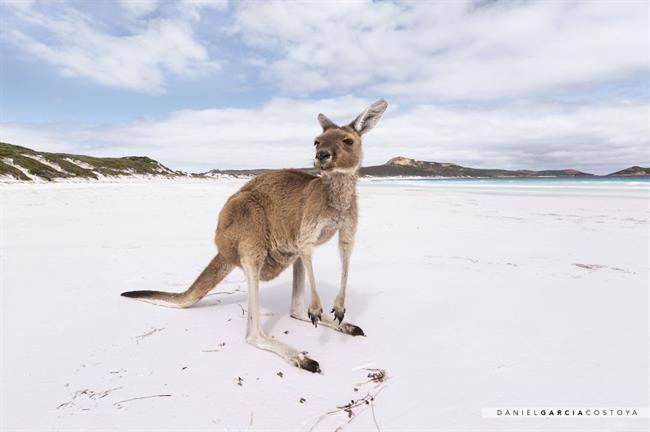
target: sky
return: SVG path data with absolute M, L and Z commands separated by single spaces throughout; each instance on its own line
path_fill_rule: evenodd
M 229 2 L 225 0 L 42 1 L 0 1 L 0 140 L 39 150 L 105 156 L 147 155 L 174 169 L 201 172 L 214 168 L 307 167 L 313 159 L 313 139 L 321 132 L 316 117 L 321 111 L 340 125 L 349 123 L 371 102 L 384 97 L 390 105 L 378 127 L 364 136 L 364 165 L 376 165 L 398 155 L 423 160 L 454 163 L 479 168 L 532 169 L 574 168 L 602 175 L 634 165 L 650 166 L 650 3 L 643 1 L 469 1 Z

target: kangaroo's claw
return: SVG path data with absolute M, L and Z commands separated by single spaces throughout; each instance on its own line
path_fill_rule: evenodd
M 335 314 L 334 315 L 334 320 L 335 322 L 338 318 L 339 323 L 342 323 L 344 316 L 346 311 L 345 308 L 339 308 L 333 307 L 331 313 Z
M 308 316 L 315 327 L 317 327 L 318 321 L 321 320 L 322 314 L 322 307 L 320 310 L 312 312 L 311 310 L 308 310 Z

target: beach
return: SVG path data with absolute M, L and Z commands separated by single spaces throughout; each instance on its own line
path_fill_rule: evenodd
M 361 181 L 358 188 L 360 218 L 355 249 L 352 253 L 345 320 L 361 326 L 368 337 L 352 337 L 290 318 L 291 270 L 261 285 L 262 323 L 267 333 L 305 351 L 321 364 L 322 376 L 297 369 L 273 354 L 253 348 L 245 342 L 246 285 L 241 270 L 234 271 L 212 293 L 191 309 L 168 309 L 120 297 L 121 292 L 131 290 L 183 291 L 217 252 L 213 242 L 217 216 L 226 199 L 244 183 L 242 179 L 188 180 L 132 183 L 0 184 L 2 317 L 2 429 L 7 430 L 318 430 L 409 430 L 413 431 L 598 430 L 645 431 L 650 425 L 648 417 L 484 417 L 487 408 L 649 407 L 650 182 L 627 181 L 605 182 L 475 182 Z M 326 313 L 338 290 L 340 266 L 335 238 L 314 252 L 314 272 Z M 374 399 L 348 411 L 338 408 L 368 396 Z M 376 368 L 386 372 L 377 383 L 367 377 Z

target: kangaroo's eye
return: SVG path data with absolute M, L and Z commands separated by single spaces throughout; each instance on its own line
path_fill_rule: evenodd
M 314 141 L 314 146 L 317 146 L 321 143 L 317 140 Z
M 354 140 L 350 138 L 347 138 L 342 141 L 347 145 L 352 145 L 354 142 Z

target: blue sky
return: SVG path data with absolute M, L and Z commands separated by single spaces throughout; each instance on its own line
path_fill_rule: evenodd
M 321 111 L 340 123 L 349 121 L 367 104 L 382 96 L 391 104 L 381 124 L 366 138 L 365 164 L 381 163 L 396 155 L 482 167 L 549 169 L 571 167 L 603 174 L 635 164 L 650 165 L 650 30 L 648 2 L 373 2 L 369 1 L 309 3 L 198 1 L 41 2 L 5 0 L 0 3 L 1 97 L 0 104 L 1 140 L 42 150 L 74 152 L 103 156 L 148 155 L 174 168 L 199 171 L 213 168 L 307 166 L 312 156 L 311 142 L 319 130 L 315 117 Z

